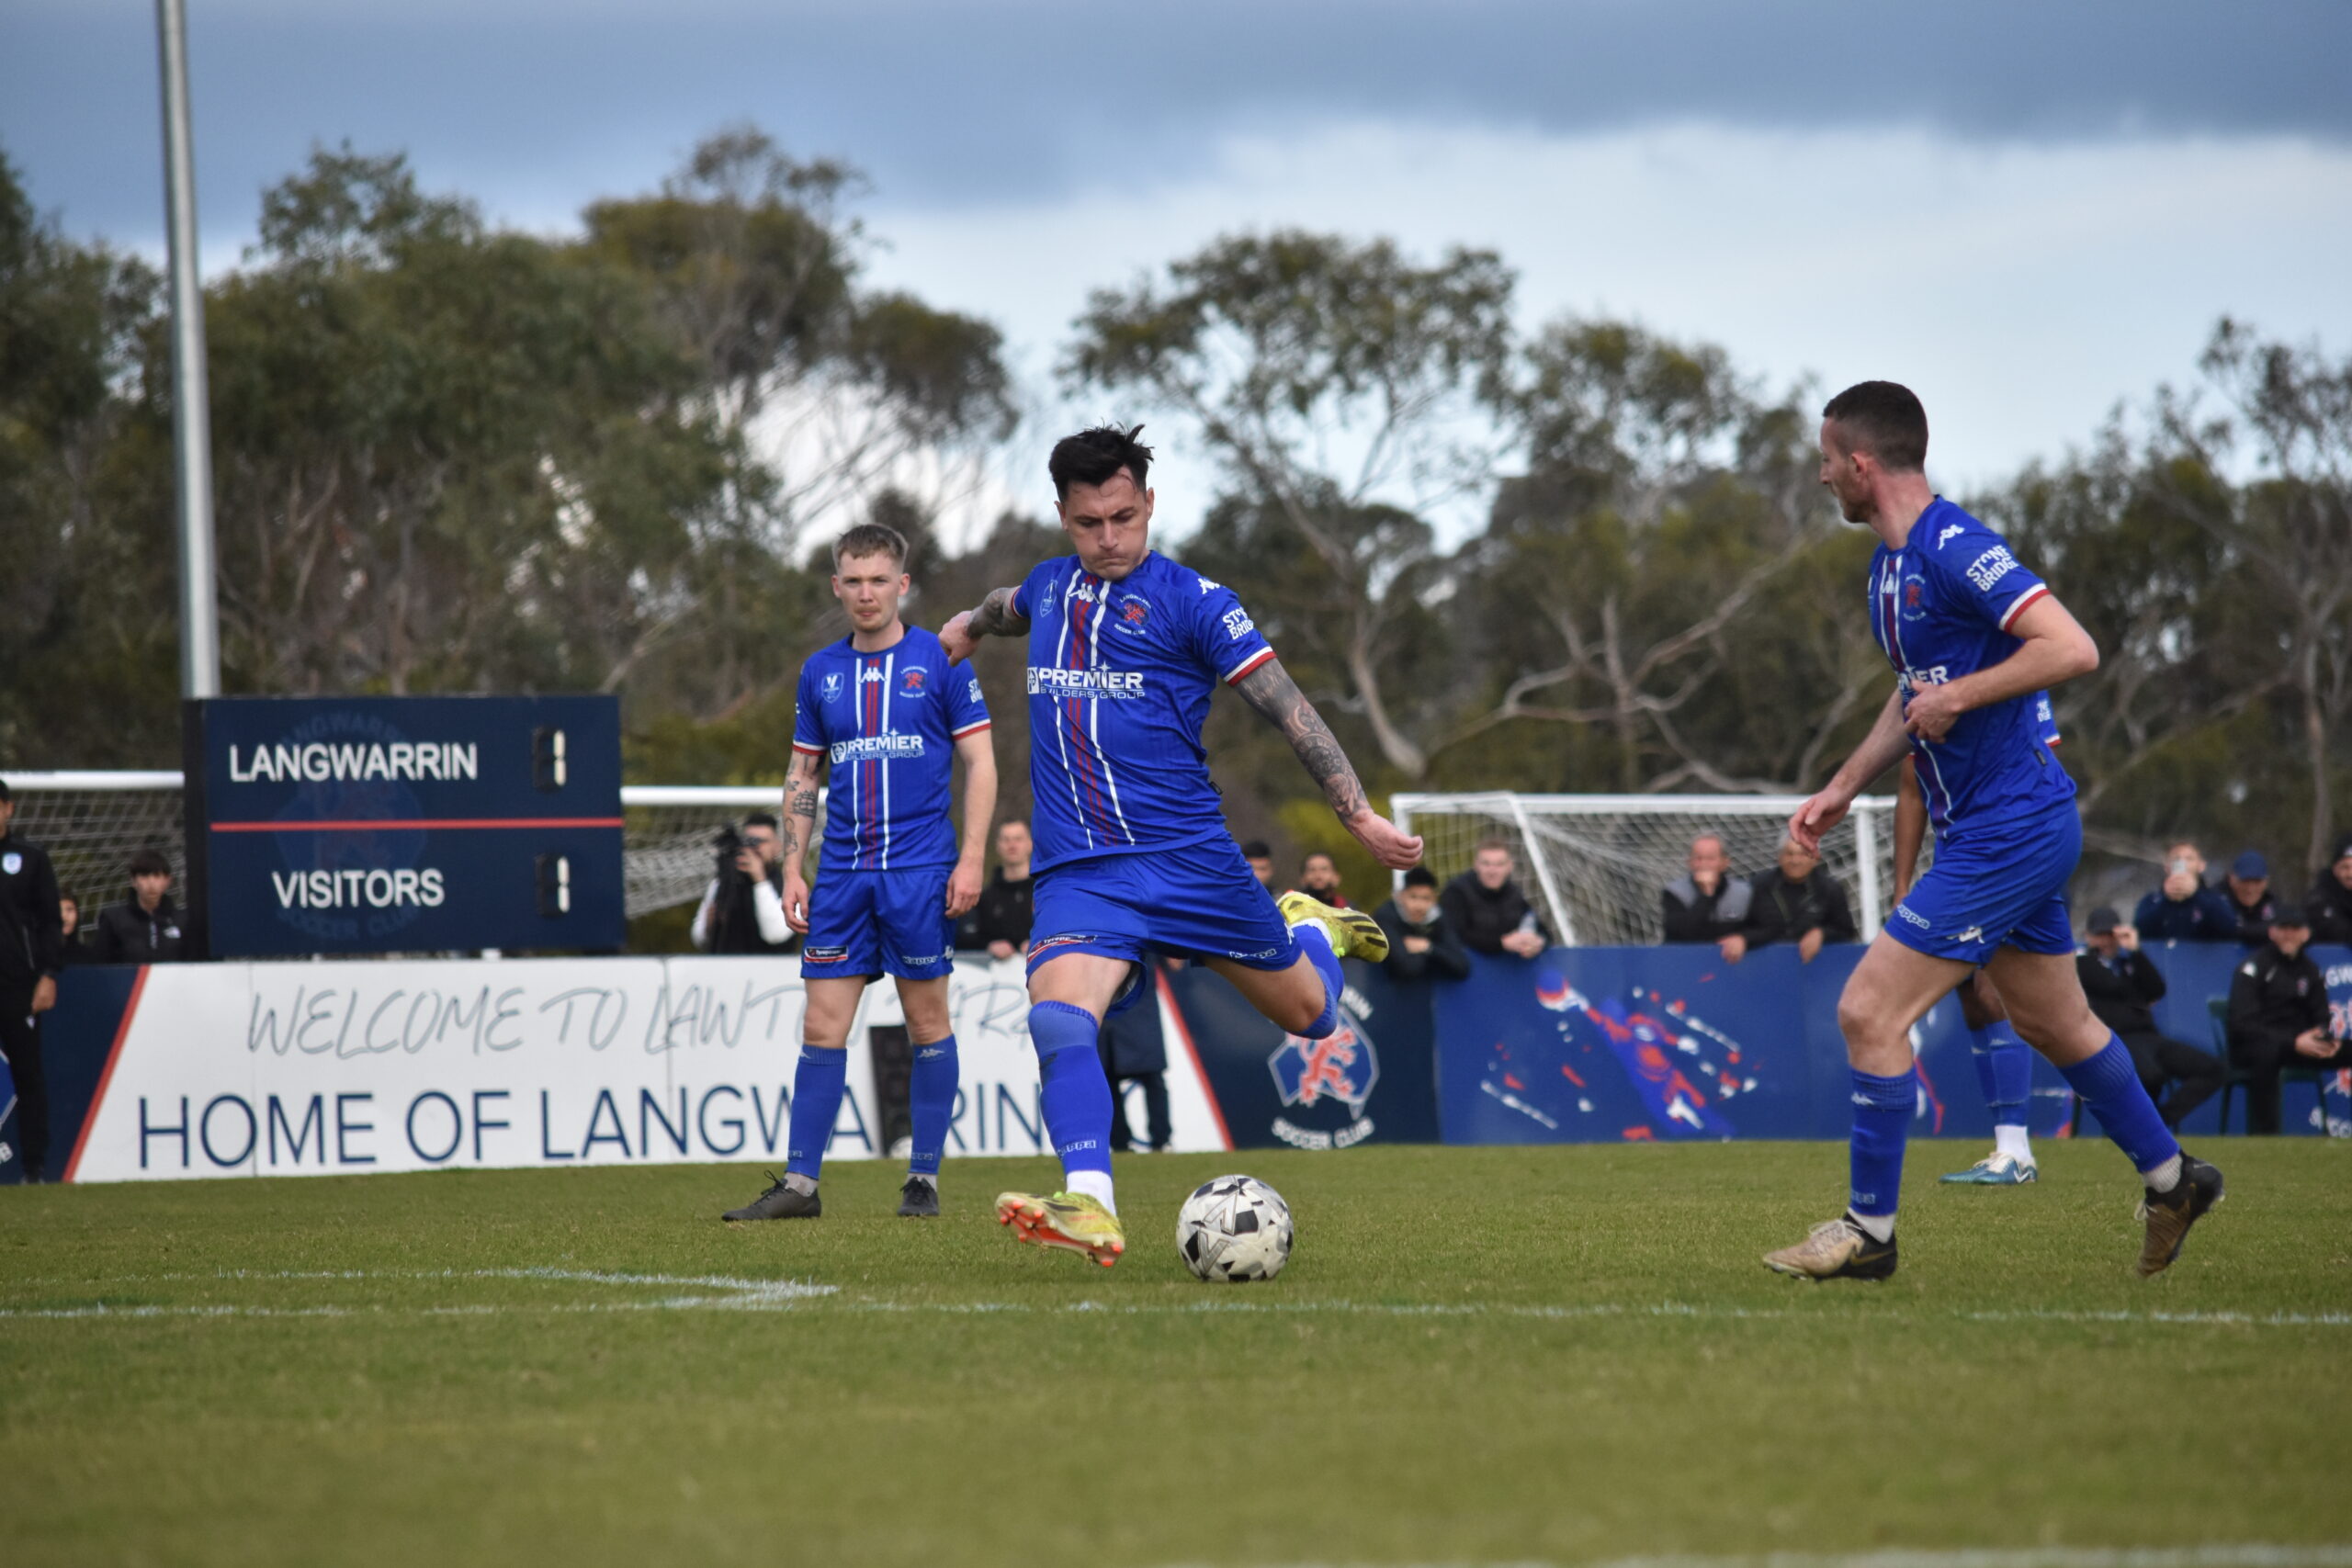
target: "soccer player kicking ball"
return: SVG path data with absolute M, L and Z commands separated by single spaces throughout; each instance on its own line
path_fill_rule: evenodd
M 1942 1183 L 1993 1186 L 2030 1184 L 2038 1179 L 2038 1165 L 2031 1148 L 2028 1121 L 2030 1092 L 2032 1048 L 2017 1036 L 1996 985 L 1978 968 L 1957 989 L 1963 1022 L 1969 1034 L 1973 1065 L 1995 1127 L 1995 1151 L 1964 1170 L 1941 1176 Z M 1928 809 L 1912 756 L 1901 759 L 1894 834 L 1894 897 L 1899 903 L 1913 885 L 1928 824 Z M 2059 741 L 2052 725 L 2044 734 L 2044 744 L 2054 749 Z M 2047 695 L 2037 696 L 2037 712 L 2047 715 Z
M 837 542 L 831 586 L 852 626 L 851 636 L 810 656 L 800 672 L 783 830 L 786 919 L 803 935 L 804 1042 L 789 1111 L 786 1174 L 750 1204 L 724 1214 L 730 1221 L 819 1217 L 820 1163 L 843 1097 L 847 1036 L 865 986 L 882 973 L 895 978 L 914 1054 L 910 1086 L 911 1156 L 899 1215 L 928 1218 L 939 1214 L 938 1172 L 959 1077 L 949 1005 L 954 920 L 976 903 L 998 783 L 979 682 L 967 671 L 953 671 L 937 636 L 901 622 L 899 603 L 908 589 L 905 538 L 886 525 L 854 526 Z M 820 884 L 811 897 L 803 860 L 814 836 L 819 769 L 830 760 L 831 783 Z M 965 787 L 961 854 L 949 818 L 952 757 L 963 759 Z
M 1095 428 L 1058 442 L 1048 458 L 1060 521 L 1077 553 L 1040 564 L 1019 587 L 1000 588 L 943 627 L 939 639 L 952 660 L 967 659 L 982 636 L 1027 636 L 1036 886 L 1029 958 L 1030 1032 L 1041 1064 L 1043 1114 L 1064 1169 L 1067 1190 L 1050 1195 L 1002 1194 L 996 1213 L 1023 1242 L 1084 1253 L 1107 1268 L 1124 1252 L 1108 1156 L 1114 1100 L 1095 1051 L 1101 1021 L 1111 1009 L 1146 998 L 1140 961 L 1155 947 L 1201 957 L 1277 1025 L 1316 1039 L 1338 1028 L 1343 954 L 1378 961 L 1388 946 L 1375 920 L 1291 892 L 1276 905 L 1228 833 L 1200 738 L 1216 683 L 1227 683 L 1283 731 L 1349 831 L 1383 864 L 1402 870 L 1419 862 L 1421 844 L 1376 814 L 1333 735 L 1280 664 L 1231 591 L 1150 550 L 1149 449 L 1136 442 L 1137 428 Z
M 1807 1279 L 1886 1279 L 1896 1269 L 1895 1215 L 1916 1083 L 1908 1030 L 1981 964 L 1992 976 L 2018 1032 L 2060 1069 L 2145 1184 L 2140 1274 L 2153 1276 L 2173 1263 L 2191 1225 L 2223 1196 L 2222 1172 L 2183 1152 L 2143 1089 L 2126 1046 L 2091 1013 L 2076 976 L 2064 890 L 2082 848 L 2074 783 L 2051 752 L 2036 713 L 2039 694 L 2098 667 L 2098 649 L 2075 620 L 1992 530 L 1930 491 L 1923 472 L 1928 424 L 1917 397 L 1893 382 L 1861 382 L 1826 405 L 1820 475 L 1847 518 L 1880 535 L 1867 585 L 1874 635 L 1898 678 L 1872 731 L 1831 780 L 1791 818 L 1790 833 L 1808 848 L 1845 816 L 1858 792 L 1910 750 L 1939 838 L 1935 864 L 1902 899 L 1849 980 L 1838 1009 L 1852 1069 L 1851 1189 L 1848 1212 L 1763 1260 L 1775 1270 Z

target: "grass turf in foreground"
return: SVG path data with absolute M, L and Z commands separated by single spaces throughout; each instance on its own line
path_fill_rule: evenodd
M 2165 1280 L 2134 1280 L 2133 1188 L 2105 1145 L 2045 1145 L 2042 1182 L 2021 1190 L 1938 1189 L 1932 1177 L 1979 1151 L 1915 1144 L 1901 1272 L 1888 1285 L 1807 1287 L 1767 1273 L 1757 1258 L 1836 1210 L 1843 1149 L 1798 1144 L 1137 1156 L 1119 1168 L 1132 1251 L 1115 1270 L 1012 1246 L 987 1212 L 999 1188 L 1054 1183 L 1043 1161 L 952 1162 L 942 1221 L 896 1220 L 897 1170 L 837 1163 L 820 1221 L 727 1228 L 714 1216 L 758 1190 L 756 1169 L 715 1166 L 0 1190 L 0 1524 L 12 1562 L 640 1562 L 1093 1563 L 1600 1560 L 1644 1553 L 2352 1540 L 2346 1441 L 2352 1412 L 2352 1150 L 2296 1140 L 2214 1145 L 2232 1192 Z M 1273 1182 L 1299 1216 L 1298 1252 L 1272 1285 L 1204 1287 L 1183 1274 L 1171 1242 L 1175 1207 L 1199 1179 L 1238 1168 Z

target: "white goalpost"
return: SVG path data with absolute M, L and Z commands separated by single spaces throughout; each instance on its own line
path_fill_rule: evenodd
M 1476 844 L 1494 838 L 1513 846 L 1523 887 L 1546 908 L 1556 940 L 1566 945 L 1634 945 L 1654 943 L 1660 938 L 1660 891 L 1685 872 L 1689 843 L 1702 832 L 1722 837 L 1736 874 L 1751 875 L 1773 865 L 1789 819 L 1805 797 L 1746 795 L 1532 795 L 1497 792 L 1470 794 L 1399 794 L 1391 799 L 1396 825 L 1425 839 L 1425 863 L 1442 881 L 1469 868 Z M 1825 866 L 1845 886 L 1865 937 L 1882 922 L 1893 884 L 1893 796 L 1864 796 L 1823 842 Z

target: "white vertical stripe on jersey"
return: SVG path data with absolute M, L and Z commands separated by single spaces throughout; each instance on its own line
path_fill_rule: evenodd
M 882 804 L 878 819 L 880 837 L 878 869 L 888 870 L 890 829 L 890 755 L 885 748 L 876 765 L 882 786 Z M 895 649 L 885 660 L 880 696 L 876 705 L 880 735 L 892 733 L 891 706 L 894 692 Z
M 853 761 L 850 768 L 853 856 L 850 870 L 862 867 L 865 852 L 863 823 L 863 763 Z M 863 739 L 865 732 L 864 661 L 852 647 L 851 694 L 856 735 Z
M 1103 703 L 1099 699 L 1091 705 L 1089 733 L 1122 834 L 1128 844 L 1136 842 L 1131 829 L 1125 821 L 1113 769 L 1099 742 L 1099 722 Z M 1102 669 L 1102 643 L 1104 621 L 1110 607 L 1109 586 L 1106 581 L 1102 601 L 1094 614 L 1089 664 L 1094 670 Z
M 1062 766 L 1072 795 L 1073 810 L 1087 839 L 1088 848 L 1094 847 L 1094 839 L 1080 793 L 1075 771 L 1071 766 L 1069 753 L 1067 730 L 1060 709 L 1060 698 L 1054 701 L 1055 719 L 1054 728 L 1060 752 Z M 1061 601 L 1062 623 L 1056 634 L 1055 668 L 1060 668 L 1070 615 L 1069 605 L 1083 575 L 1074 570 L 1065 586 Z

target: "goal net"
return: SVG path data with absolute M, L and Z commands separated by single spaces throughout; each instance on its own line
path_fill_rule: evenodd
M 12 830 L 49 850 L 62 889 L 79 896 L 86 921 L 100 906 L 128 897 L 128 860 L 141 848 L 164 852 L 183 882 L 186 874 L 181 773 L 160 772 L 8 773 L 17 811 Z M 628 786 L 623 788 L 626 905 L 629 918 L 698 899 L 715 873 L 715 833 L 752 809 L 778 811 L 781 785 L 750 786 Z
M 1789 818 L 1804 797 L 1738 795 L 1588 795 L 1489 794 L 1397 795 L 1392 801 L 1397 825 L 1425 838 L 1425 863 L 1442 881 L 1469 868 L 1477 844 L 1494 838 L 1512 846 L 1522 888 L 1547 909 L 1555 937 L 1566 945 L 1645 945 L 1660 940 L 1660 889 L 1686 874 L 1690 843 L 1703 832 L 1721 836 L 1736 875 L 1752 875 L 1774 865 Z M 1824 840 L 1824 865 L 1844 885 L 1864 935 L 1876 931 L 1893 886 L 1893 797 L 1865 796 Z

